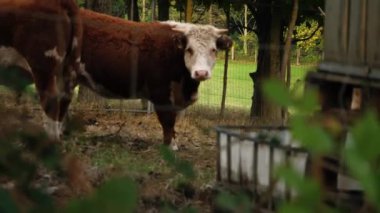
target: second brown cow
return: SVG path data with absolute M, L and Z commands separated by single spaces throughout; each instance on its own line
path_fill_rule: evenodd
M 154 104 L 158 119 L 163 129 L 164 143 L 169 145 L 175 136 L 174 126 L 178 112 L 195 102 L 198 96 L 197 92 L 200 82 L 210 78 L 216 59 L 217 50 L 224 50 L 231 47 L 233 41 L 227 36 L 222 34 L 227 31 L 208 25 L 201 25 L 187 24 L 175 22 L 137 23 L 97 13 L 87 10 L 81 10 L 80 15 L 82 19 L 84 28 L 82 56 L 81 60 L 83 64 L 79 77 L 80 83 L 84 84 L 96 92 L 106 97 L 123 98 L 147 98 Z M 175 142 L 172 147 L 176 149 Z

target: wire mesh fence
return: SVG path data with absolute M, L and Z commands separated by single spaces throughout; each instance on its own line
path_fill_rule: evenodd
M 226 110 L 249 112 L 252 104 L 253 88 L 253 82 L 248 73 L 254 72 L 256 69 L 256 64 L 252 62 L 239 60 L 230 60 L 228 65 L 227 80 L 227 89 L 225 106 Z M 86 92 L 86 94 L 80 94 L 85 97 L 79 97 L 78 90 L 76 90 L 76 95 L 73 101 L 72 109 L 90 110 L 100 110 L 126 112 L 133 112 L 152 113 L 154 110 L 153 106 L 149 101 L 138 99 L 127 100 L 109 99 L 104 98 L 91 92 Z M 224 71 L 224 60 L 220 60 L 216 63 L 211 79 L 201 83 L 198 95 L 198 101 L 188 109 L 191 110 L 197 110 L 206 108 L 211 112 L 216 114 L 220 112 L 221 107 Z M 306 73 L 316 68 L 316 65 L 310 64 L 303 65 L 293 65 L 291 71 L 291 88 L 297 83 L 303 83 Z M 16 94 L 5 87 L 1 85 L 0 89 L 1 97 L 6 97 L 10 98 L 13 96 L 16 103 Z M 33 86 L 28 88 L 27 94 L 28 93 L 33 95 L 29 97 L 26 100 L 31 103 L 37 103 L 37 96 L 35 93 Z M 35 107 L 39 107 L 37 104 Z
M 227 78 L 226 109 L 244 110 L 249 111 L 251 107 L 253 94 L 253 82 L 249 75 L 249 73 L 256 71 L 256 64 L 251 62 L 243 61 L 233 60 L 229 61 Z M 199 92 L 199 99 L 194 107 L 198 106 L 212 108 L 216 110 L 220 110 L 222 98 L 222 94 L 224 67 L 224 62 L 218 60 L 218 62 L 214 69 L 212 79 L 209 80 L 201 84 Z M 303 65 L 293 65 L 291 69 L 291 88 L 293 88 L 295 84 L 300 83 L 302 89 L 302 82 L 304 81 L 306 73 L 315 69 L 317 65 L 309 64 Z

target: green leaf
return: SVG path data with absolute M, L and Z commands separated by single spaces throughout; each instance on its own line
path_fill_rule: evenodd
M 241 192 L 237 194 L 233 194 L 225 191 L 221 191 L 216 198 L 216 203 L 218 207 L 224 210 L 236 212 L 252 212 L 252 203 L 249 197 L 245 194 Z
M 137 193 L 137 187 L 134 182 L 129 179 L 122 178 L 118 179 L 115 179 L 108 182 L 103 186 L 99 190 L 97 194 L 96 202 L 102 206 L 98 206 L 102 208 L 108 212 L 132 212 L 137 205 L 138 200 Z
M 170 165 L 175 165 L 176 158 L 174 153 L 173 151 L 169 149 L 169 147 L 165 145 L 161 145 L 159 149 L 161 155 L 166 162 Z
M 185 213 L 195 213 L 199 212 L 197 208 L 193 207 L 189 206 L 191 207 L 186 207 L 180 212 Z
M 93 212 L 133 212 L 137 206 L 138 201 L 137 190 L 137 186 L 132 180 L 124 178 L 120 178 L 109 181 L 99 189 L 93 197 L 79 201 L 73 201 L 65 211 L 66 212 L 74 213 Z
M 359 181 L 365 192 L 369 200 L 380 210 L 380 204 L 378 201 L 380 198 L 380 171 L 378 165 L 380 157 L 380 146 L 379 142 L 380 132 L 380 125 L 377 115 L 374 111 L 368 111 L 354 126 L 351 131 L 352 133 L 352 138 L 348 138 L 347 143 L 347 147 L 344 151 L 345 157 L 349 170 L 355 178 Z
M 44 193 L 39 190 L 35 189 L 31 189 L 28 194 L 33 201 L 33 202 L 37 204 L 31 212 L 33 213 L 44 212 L 53 212 L 54 208 L 54 203 L 53 198 L 49 195 Z
M 355 148 L 360 155 L 365 159 L 371 162 L 377 159 L 380 155 L 380 146 L 379 142 L 380 134 L 380 124 L 377 119 L 378 117 L 376 113 L 372 111 L 370 111 L 365 114 L 363 118 L 354 125 L 352 132 L 353 138 L 355 142 L 354 144 Z
M 364 189 L 368 197 L 373 201 L 377 201 L 379 197 L 380 193 L 379 189 L 377 186 L 379 183 L 378 178 L 377 178 L 368 161 L 364 159 L 359 155 L 358 156 L 358 151 L 351 149 L 344 152 L 346 153 L 346 157 L 347 163 L 351 172 L 354 177 L 358 179 L 361 185 Z
M 218 207 L 223 209 L 226 210 L 232 211 L 236 208 L 238 204 L 235 201 L 235 196 L 234 196 L 230 193 L 223 191 L 217 196 L 216 201 L 216 203 Z
M 299 98 L 294 102 L 294 106 L 301 112 L 306 113 L 310 113 L 316 110 L 319 104 L 318 103 L 317 92 L 313 90 L 309 89 L 307 91 L 306 89 L 304 95 L 300 98 Z
M 292 105 L 292 99 L 288 90 L 282 82 L 278 80 L 268 80 L 270 81 L 265 81 L 263 85 L 263 91 L 266 98 L 274 103 L 280 105 L 278 106 L 288 107 Z
M 0 189 L 0 212 L 7 213 L 15 213 L 19 212 L 18 208 L 16 204 L 12 198 L 12 197 L 9 192 L 1 188 Z
M 304 178 L 302 175 L 297 172 L 292 168 L 283 166 L 284 167 L 279 167 L 276 173 L 278 173 L 276 175 L 281 179 L 283 179 L 288 186 L 293 189 L 298 193 L 299 197 L 305 204 L 312 205 L 319 202 L 320 195 L 320 191 L 318 183 L 315 180 L 311 179 Z
M 295 116 L 291 119 L 290 123 L 292 130 L 293 135 L 295 139 L 299 140 L 302 146 L 309 150 L 315 154 L 327 154 L 332 150 L 333 146 L 333 140 L 329 134 L 321 127 L 317 125 L 312 124 L 306 121 L 306 118 L 303 116 Z
M 284 180 L 286 184 L 295 189 L 296 189 L 298 192 L 301 187 L 301 182 L 302 184 L 303 179 L 300 174 L 295 171 L 294 169 L 283 166 L 282 166 L 278 168 L 277 167 L 276 176 Z
M 279 212 L 282 213 L 302 213 L 313 212 L 315 211 L 311 211 L 311 209 L 301 205 L 297 205 L 296 203 L 287 203 L 282 206 L 281 207 Z
M 191 179 L 195 178 L 195 172 L 191 163 L 187 161 L 181 160 L 176 165 L 176 169 L 179 173 L 183 174 L 186 178 Z
M 173 151 L 168 148 L 167 146 L 163 145 L 160 147 L 160 151 L 161 155 L 168 165 L 172 167 L 176 172 L 180 173 L 186 177 L 186 178 L 191 179 L 195 178 L 195 172 L 191 163 L 187 161 L 179 159 L 177 159 Z
M 15 66 L 10 66 L 12 67 L 4 68 L 0 67 L 0 78 L 2 79 L 6 79 L 6 81 L 2 81 L 1 83 L 9 88 L 13 89 L 13 90 L 21 92 L 25 90 L 26 87 L 32 83 L 31 78 L 25 71 Z

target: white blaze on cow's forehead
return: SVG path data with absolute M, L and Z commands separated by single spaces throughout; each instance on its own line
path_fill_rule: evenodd
M 21 68 L 27 71 L 32 72 L 32 70 L 28 62 L 25 57 L 24 57 L 15 49 L 11 47 L 0 46 L 0 65 L 6 67 L 12 66 L 16 66 Z
M 199 52 L 204 52 L 208 54 L 210 49 L 215 48 L 216 48 L 216 37 L 208 29 L 202 28 L 194 28 L 190 30 L 189 31 L 187 35 L 188 39 L 188 46 L 186 47 L 192 47 L 194 51 Z
M 47 57 L 53 58 L 54 59 L 61 63 L 63 62 L 64 58 L 63 56 L 60 56 L 57 50 L 57 47 L 53 47 L 55 48 L 45 51 L 44 55 Z
M 192 37 L 201 40 L 205 40 L 216 39 L 217 35 L 215 33 L 214 28 L 208 25 L 204 25 L 206 26 L 196 26 L 189 28 L 186 34 L 188 37 Z

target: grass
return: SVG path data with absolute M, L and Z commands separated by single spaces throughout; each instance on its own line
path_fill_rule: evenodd
M 248 74 L 256 70 L 256 64 L 247 62 L 234 61 L 230 61 L 229 64 L 227 86 L 226 106 L 239 108 L 246 109 L 250 108 L 252 100 L 253 90 L 253 83 Z M 200 89 L 200 98 L 196 105 L 206 105 L 210 107 L 219 107 L 221 103 L 222 91 L 223 87 L 223 83 L 224 61 L 218 61 L 214 69 L 211 79 L 201 84 Z M 315 65 L 305 65 L 297 66 L 293 65 L 292 67 L 291 86 L 297 81 L 303 81 L 307 72 L 313 69 Z
M 176 208 L 181 209 L 189 205 L 194 206 L 206 212 L 210 212 L 211 206 L 208 199 L 213 193 L 207 187 L 214 183 L 216 175 L 215 163 L 216 159 L 215 133 L 212 128 L 215 123 L 214 117 L 209 117 L 210 114 L 203 110 L 206 115 L 195 115 L 183 117 L 177 121 L 176 141 L 182 151 L 174 153 L 179 159 L 191 162 L 196 176 L 189 183 L 184 176 L 163 160 L 163 156 L 159 149 L 162 143 L 162 130 L 155 115 L 148 115 L 140 113 L 127 113 L 120 117 L 119 113 L 109 112 L 88 112 L 80 111 L 73 112 L 86 122 L 89 119 L 97 121 L 93 124 L 86 124 L 86 132 L 75 132 L 65 138 L 65 152 L 74 154 L 87 163 L 91 171 L 95 171 L 95 177 L 90 177 L 91 182 L 97 186 L 110 178 L 124 176 L 129 177 L 138 184 L 140 200 L 139 212 L 144 212 L 150 209 L 161 209 L 167 203 Z M 196 193 L 193 197 L 187 195 L 188 191 Z M 125 121 L 125 126 L 117 134 L 119 128 Z

